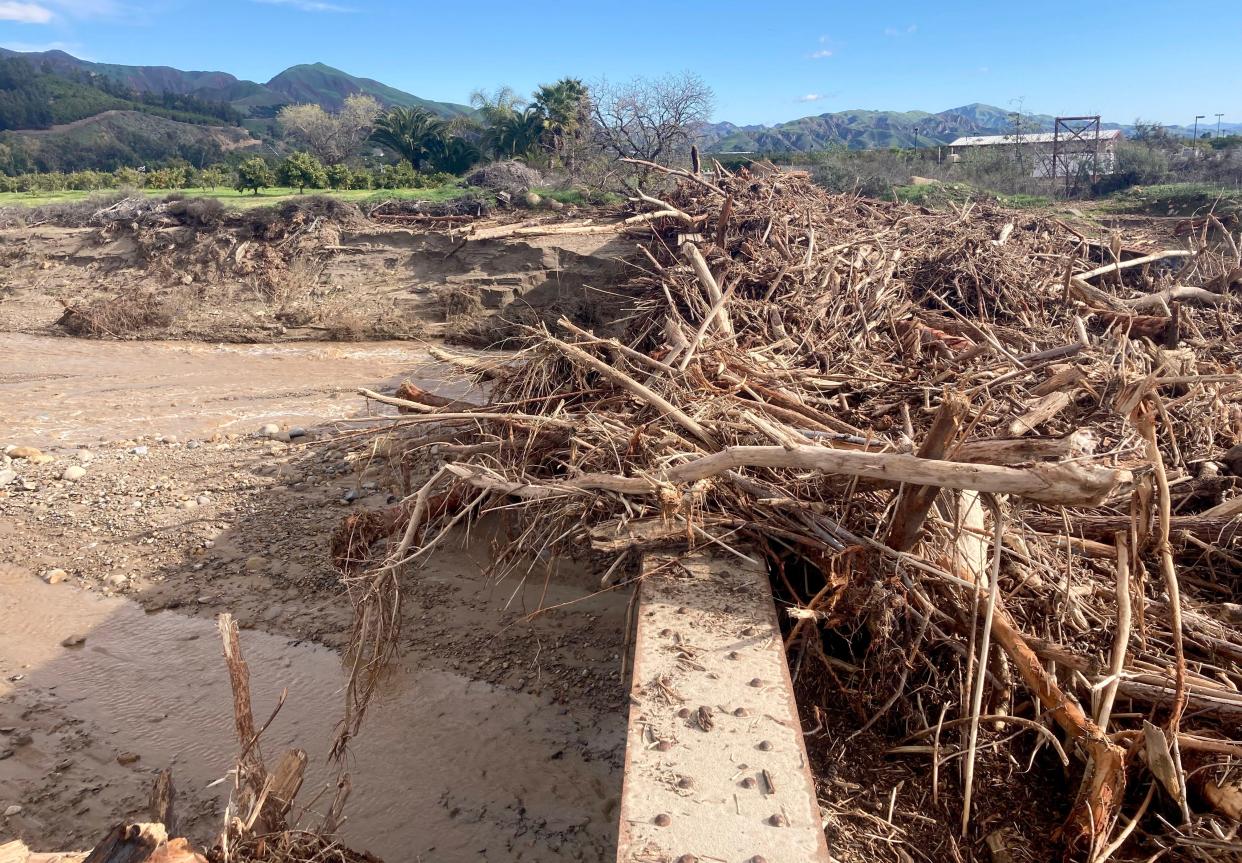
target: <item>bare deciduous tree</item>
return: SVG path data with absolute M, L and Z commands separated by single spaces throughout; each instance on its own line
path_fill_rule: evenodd
M 686 158 L 699 127 L 710 119 L 714 98 L 711 88 L 698 76 L 688 72 L 653 78 L 635 78 L 625 83 L 615 84 L 602 80 L 592 87 L 591 111 L 599 146 L 608 156 L 668 162 Z
M 381 109 L 379 102 L 371 96 L 358 93 L 346 97 L 342 109 L 336 114 L 329 113 L 317 104 L 300 104 L 284 106 L 278 114 L 278 121 L 287 134 L 299 140 L 307 150 L 328 165 L 339 164 L 349 157 L 371 132 L 376 117 Z

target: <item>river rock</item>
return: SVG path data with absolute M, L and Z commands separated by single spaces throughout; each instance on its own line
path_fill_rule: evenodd
M 147 455 L 149 451 L 149 447 L 145 445 L 134 446 L 130 451 L 131 453 L 138 456 L 143 456 Z
M 4 817 L 11 817 L 20 814 L 23 810 L 23 806 L 14 804 L 7 807 L 4 811 Z
M 306 436 L 307 433 L 304 427 L 297 426 L 289 428 L 288 434 L 290 438 L 297 438 Z
M 245 562 L 245 567 L 246 571 L 254 573 L 259 572 L 266 568 L 268 562 L 261 556 L 255 555 L 247 558 Z
M 0 470 L 0 487 L 6 486 L 17 478 L 17 473 L 10 469 Z
M 83 634 L 72 634 L 61 641 L 61 646 L 68 648 L 77 647 L 85 643 L 87 636 Z
M 211 502 L 211 498 L 208 495 L 204 494 L 200 495 L 196 498 L 196 503 L 201 506 L 207 505 Z
M 13 459 L 20 459 L 35 460 L 39 458 L 43 455 L 42 451 L 35 447 L 18 445 L 20 446 L 10 446 L 5 448 L 5 454 L 9 456 Z
M 83 464 L 87 464 L 94 460 L 94 453 L 87 449 L 80 449 L 76 454 L 77 459 Z
M 264 437 L 272 437 L 280 433 L 280 426 L 274 423 L 268 423 L 261 427 L 259 434 Z
M 71 465 L 65 469 L 62 475 L 62 479 L 68 481 L 75 482 L 86 476 L 86 469 L 80 465 Z
M 128 576 L 120 573 L 116 573 L 108 576 L 105 580 L 106 584 L 110 587 L 117 589 L 124 587 L 129 581 Z
M 43 574 L 43 580 L 47 583 L 51 585 L 59 584 L 68 578 L 68 574 L 65 570 L 58 568 L 54 568 L 47 571 Z
M 140 759 L 140 755 L 132 752 L 124 752 L 117 755 L 116 760 L 120 765 L 127 766 L 137 763 Z

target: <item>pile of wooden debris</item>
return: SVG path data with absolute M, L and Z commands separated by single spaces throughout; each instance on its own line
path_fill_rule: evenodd
M 788 603 L 790 667 L 832 677 L 834 697 L 856 709 L 855 733 L 876 726 L 900 743 L 889 756 L 919 761 L 924 787 L 902 791 L 946 829 L 953 848 L 902 843 L 889 806 L 888 837 L 846 838 L 839 859 L 986 859 L 999 827 L 1018 837 L 1005 854 L 1043 859 L 1054 843 L 1077 861 L 1159 854 L 1205 860 L 1237 847 L 1242 781 L 1232 761 L 1242 754 L 1242 636 L 1233 625 L 1242 569 L 1242 326 L 1236 313 L 1242 266 L 1235 239 L 1212 219 L 1180 249 L 1138 256 L 1117 235 L 1095 238 L 1054 218 L 970 205 L 949 213 L 828 194 L 800 174 L 757 169 L 712 178 L 671 170 L 676 187 L 661 199 L 641 195 L 631 222 L 648 230 L 626 339 L 604 339 L 564 319 L 558 332 L 530 330 L 527 348 L 500 365 L 457 360 L 486 386 L 487 404 L 386 397 L 406 414 L 380 433 L 407 464 L 435 453 L 434 471 L 397 508 L 347 519 L 334 545 L 357 607 L 356 666 L 345 737 L 355 729 L 395 643 L 401 572 L 431 555 L 452 528 L 486 511 L 504 510 L 513 538 L 496 555 L 498 573 L 590 544 L 614 556 L 604 586 L 623 579 L 642 550 L 675 543 L 767 557 L 779 598 Z M 992 788 L 1026 782 L 1028 763 L 1059 776 L 1062 800 L 1030 795 L 1015 811 L 989 806 Z M 1066 813 L 1060 830 L 1045 830 L 1048 812 Z

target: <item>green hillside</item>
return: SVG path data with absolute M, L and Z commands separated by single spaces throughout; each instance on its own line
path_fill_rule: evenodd
M 238 122 L 242 115 L 225 103 L 208 101 L 191 95 L 168 93 L 158 95 L 133 91 L 119 83 L 70 69 L 60 73 L 51 70 L 48 66 L 38 67 L 16 56 L 0 57 L 0 130 L 39 129 L 75 122 L 107 111 L 126 110 L 147 113 L 191 124 L 225 124 Z
M 472 109 L 465 105 L 423 99 L 374 80 L 355 76 L 320 63 L 294 66 L 279 74 L 266 84 L 239 79 L 228 73 L 216 71 L 187 71 L 165 66 L 139 66 L 85 61 L 59 50 L 23 53 L 0 48 L 0 58 L 16 58 L 24 60 L 38 70 L 78 79 L 109 82 L 127 90 L 153 95 L 174 94 L 212 102 L 224 102 L 245 114 L 271 117 L 281 105 L 293 102 L 316 102 L 331 111 L 339 108 L 345 96 L 358 92 L 372 95 L 386 106 L 420 106 L 447 118 L 472 114 Z
M 311 102 L 319 104 L 328 110 L 338 110 L 348 95 L 355 93 L 370 95 L 386 106 L 421 107 L 446 117 L 463 116 L 474 112 L 468 106 L 426 100 L 371 79 L 354 76 L 321 63 L 295 65 L 285 70 L 267 82 L 266 87 L 282 96 L 289 102 L 302 103 Z
M 220 161 L 231 151 L 259 146 L 259 142 L 240 127 L 189 124 L 138 111 L 109 110 L 91 117 L 45 130 L 12 131 L 0 132 L 0 172 L 11 174 L 38 171 L 114 170 L 118 168 L 162 163 L 172 159 L 182 159 L 194 165 L 205 165 Z

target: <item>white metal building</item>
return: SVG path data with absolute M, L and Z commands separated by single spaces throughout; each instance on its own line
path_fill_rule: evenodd
M 992 148 L 1016 148 L 1021 157 L 1030 159 L 1033 177 L 1047 178 L 1053 176 L 1054 142 L 1060 154 L 1061 166 L 1055 173 L 1062 175 L 1067 165 L 1073 173 L 1084 159 L 1088 159 L 1096 147 L 1096 135 L 1092 133 L 1082 139 L 1067 136 L 1063 131 L 1058 142 L 1054 132 L 1040 132 L 1002 135 L 960 137 L 949 144 L 953 161 L 958 161 L 969 152 Z M 1114 170 L 1117 144 L 1125 137 L 1120 129 L 1100 129 L 1098 137 L 1098 174 L 1110 173 Z

